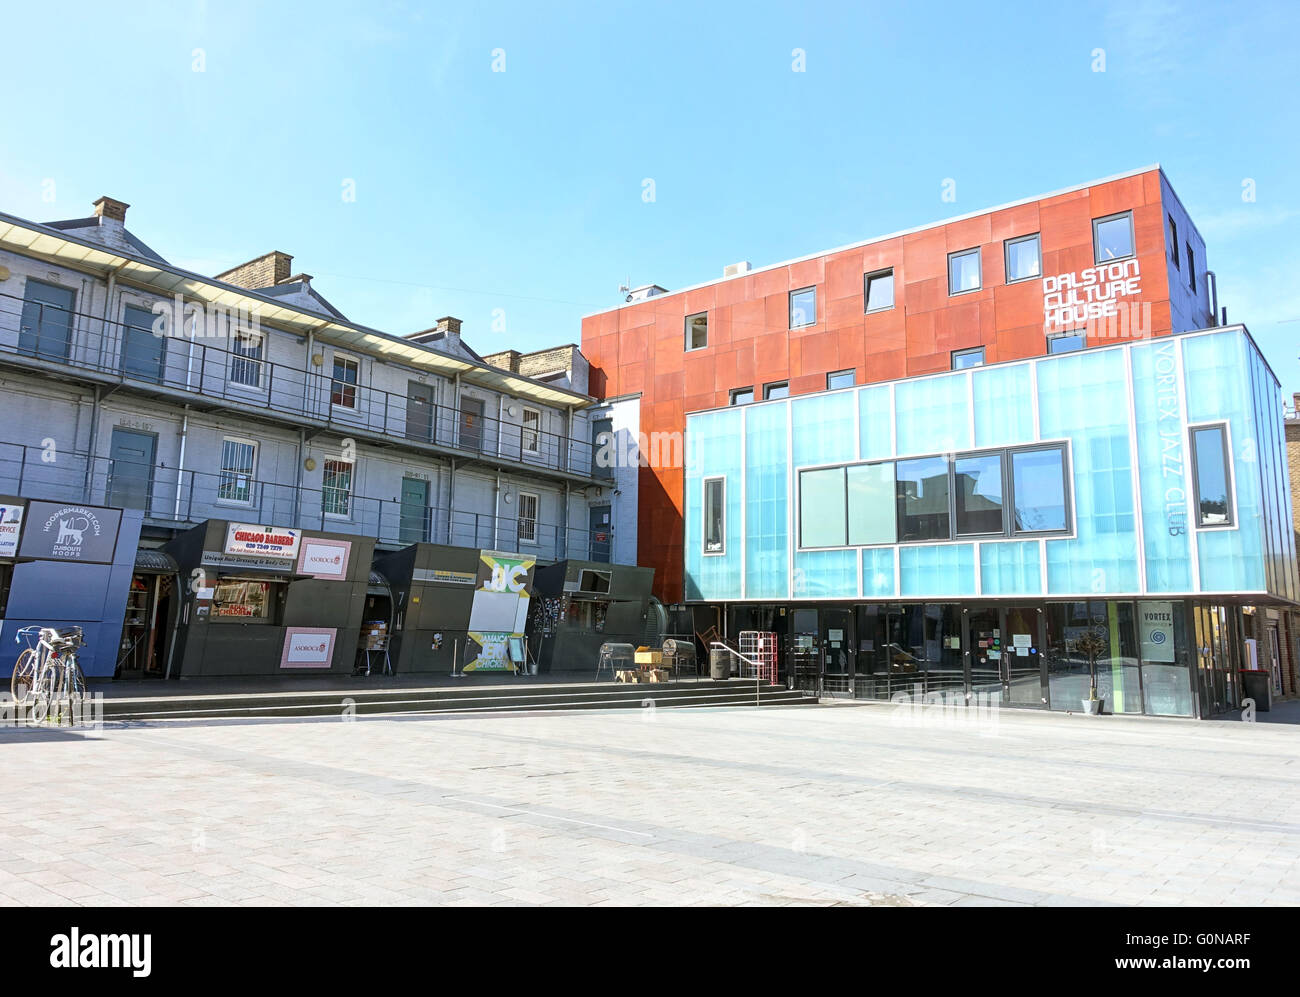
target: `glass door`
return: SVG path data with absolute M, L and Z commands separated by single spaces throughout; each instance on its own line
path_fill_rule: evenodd
M 823 609 L 821 613 L 821 637 L 824 650 L 823 665 L 823 688 L 826 694 L 837 696 L 851 696 L 853 692 L 854 673 L 853 622 L 851 611 L 846 609 Z
M 1042 708 L 1047 705 L 1047 688 L 1043 657 L 1041 653 L 1043 616 L 1036 607 L 1010 606 L 1006 607 L 977 607 L 966 610 L 965 641 L 964 654 L 971 705 L 992 700 L 1004 706 Z

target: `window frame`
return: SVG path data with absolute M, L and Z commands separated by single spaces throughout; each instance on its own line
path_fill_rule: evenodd
M 1191 291 L 1195 294 L 1199 293 L 1197 288 L 1194 250 L 1189 242 L 1185 244 L 1186 256 L 1188 263 L 1188 284 Z
M 1171 249 L 1171 259 L 1176 269 L 1181 269 L 1179 248 L 1178 241 L 1178 232 L 1176 222 L 1172 214 L 1167 214 L 1169 240 Z
M 1192 475 L 1192 503 L 1196 531 L 1209 530 L 1234 529 L 1238 526 L 1236 512 L 1235 478 L 1232 457 L 1230 425 L 1225 419 L 1188 425 L 1188 443 Z M 1226 519 L 1223 523 L 1206 523 L 1202 521 L 1201 502 L 1201 486 L 1198 454 L 1195 442 L 1197 433 L 1208 430 L 1218 430 L 1222 444 L 1223 464 L 1227 506 Z
M 538 530 L 540 518 L 540 497 L 538 493 L 519 490 L 517 494 L 516 517 L 516 530 L 517 544 L 522 545 L 535 546 L 539 545 Z M 523 515 L 525 499 L 530 499 L 533 505 L 531 518 Z M 531 523 L 531 536 L 525 536 L 523 529 L 523 523 Z
M 355 412 L 359 409 L 359 397 L 361 362 L 359 357 L 335 351 L 331 356 L 331 409 L 337 408 Z M 357 379 L 353 382 L 340 381 L 334 374 L 334 370 L 340 361 L 352 364 L 355 368 Z M 352 390 L 352 404 L 335 401 L 336 389 L 337 385 L 343 385 L 345 389 L 350 386 Z
M 520 433 L 521 437 L 520 444 L 522 454 L 530 456 L 537 456 L 541 454 L 541 450 L 543 418 L 541 409 L 533 406 L 522 406 L 521 412 Z M 534 435 L 534 446 L 531 448 L 526 445 L 526 439 L 529 431 L 527 421 L 530 414 L 536 416 L 536 427 L 532 431 Z
M 949 297 L 959 296 L 983 290 L 982 257 L 981 247 L 978 246 L 957 251 L 947 253 L 947 281 Z M 975 287 L 957 290 L 953 290 L 953 277 L 952 264 L 955 259 L 973 255 L 976 260 L 978 282 Z
M 856 386 L 856 368 L 850 368 L 826 373 L 826 390 L 843 390 Z M 848 375 L 851 379 L 849 384 L 836 387 L 831 387 L 831 378 L 835 377 L 840 375 Z
M 754 388 L 752 385 L 747 387 L 742 387 L 730 389 L 728 396 L 728 407 L 734 407 L 752 404 L 755 402 L 755 395 Z M 737 401 L 737 395 L 749 394 L 749 401 Z
M 1132 210 L 1130 209 L 1092 219 L 1092 233 L 1094 253 L 1094 265 L 1099 265 L 1131 259 L 1136 257 L 1136 235 Z M 1105 258 L 1100 257 L 1100 242 L 1098 236 L 1099 226 L 1123 218 L 1128 222 L 1130 251 L 1127 255 Z
M 227 373 L 227 382 L 230 386 L 246 391 L 262 393 L 266 390 L 262 382 L 263 366 L 270 361 L 265 360 L 267 336 L 264 331 L 240 329 L 234 331 L 231 338 L 231 348 L 229 352 L 229 367 Z M 259 344 L 256 357 L 238 351 L 241 338 L 257 337 Z M 257 379 L 254 383 L 237 379 L 234 372 L 237 366 L 254 371 Z
M 694 352 L 708 348 L 708 310 L 684 316 L 684 331 L 683 336 L 684 352 Z M 704 318 L 704 343 L 698 346 L 691 346 L 691 326 L 692 320 Z
M 701 537 L 702 556 L 726 556 L 726 537 L 727 524 L 726 503 L 727 480 L 725 475 L 713 475 L 702 478 L 701 505 L 702 532 Z M 716 482 L 720 487 L 718 500 L 720 529 L 720 547 L 716 550 L 709 550 L 709 486 Z
M 986 354 L 984 346 L 980 346 L 950 351 L 950 370 L 954 371 L 967 370 L 986 365 L 985 358 Z M 958 356 L 963 356 L 968 355 L 978 353 L 980 357 L 979 363 L 967 366 L 961 367 L 956 366 L 956 360 Z
M 776 400 L 789 397 L 789 380 L 781 380 L 764 384 L 762 391 L 762 401 Z M 771 389 L 784 388 L 785 394 L 774 397 L 770 394 Z
M 1087 328 L 1079 328 L 1070 330 L 1064 330 L 1046 334 L 1047 356 L 1062 355 L 1074 352 L 1081 352 L 1087 348 Z M 1081 346 L 1076 350 L 1052 351 L 1051 342 L 1068 338 L 1078 338 L 1083 341 Z
M 1008 506 L 1009 482 L 1011 459 L 1007 447 L 970 452 L 960 451 L 952 454 L 949 460 L 949 489 L 951 498 L 950 533 L 953 541 L 965 540 L 973 538 L 990 538 L 1010 535 L 1010 519 L 1008 515 Z M 972 531 L 963 532 L 958 521 L 959 514 L 956 465 L 959 461 L 968 460 L 986 459 L 992 457 L 997 458 L 999 462 L 999 477 L 1001 488 L 1001 524 L 999 530 Z
M 817 299 L 817 284 L 788 291 L 788 311 L 789 329 L 794 330 L 808 328 L 816 325 L 818 304 Z M 796 295 L 801 295 L 811 293 L 813 300 L 812 317 L 810 321 L 798 325 L 794 325 L 794 305 Z
M 797 493 L 796 506 L 797 512 L 796 531 L 797 529 L 796 544 L 798 550 L 831 550 L 846 549 L 849 536 L 849 524 L 847 486 L 847 472 L 848 463 L 798 468 L 796 481 Z M 803 535 L 803 519 L 802 510 L 804 486 L 804 475 L 830 472 L 839 470 L 842 495 L 844 499 L 843 533 L 845 540 L 845 545 L 821 545 L 809 546 L 805 545 Z
M 326 457 L 322 458 L 322 501 L 321 506 L 322 516 L 333 519 L 351 521 L 354 504 L 352 500 L 355 496 L 356 472 L 358 462 L 355 458 L 351 460 L 345 459 L 341 454 Z M 329 473 L 329 464 L 348 465 L 348 484 L 346 493 L 347 503 L 345 512 L 329 511 L 326 507 L 326 494 L 331 488 L 337 493 L 337 486 L 326 485 L 325 475 Z
M 864 314 L 875 314 L 893 310 L 896 304 L 896 294 L 895 271 L 893 267 L 889 267 L 865 273 L 863 277 Z M 891 300 L 889 305 L 885 306 L 870 307 L 870 286 L 873 279 L 889 277 L 891 290 L 890 294 Z
M 218 485 L 216 504 L 230 506 L 249 507 L 253 505 L 258 460 L 260 449 L 258 441 L 250 438 L 237 436 L 223 435 L 221 439 L 222 454 L 219 458 Z M 228 442 L 252 448 L 251 468 L 247 476 L 249 480 L 248 499 L 242 499 L 226 497 L 221 494 L 225 484 L 225 476 L 229 474 L 236 477 L 242 472 L 225 467 L 225 447 Z
M 1033 280 L 1041 280 L 1043 276 L 1043 266 L 1041 236 L 1041 232 L 1033 233 L 1004 240 L 1004 275 L 1006 285 L 1018 284 Z M 1037 273 L 1025 277 L 1011 278 L 1010 255 L 1011 246 L 1031 241 L 1035 243 L 1037 251 Z
M 1035 441 L 1037 442 L 1003 448 L 1006 454 L 1005 466 L 1006 488 L 1004 503 L 1007 536 L 1012 539 L 1030 537 L 1071 537 L 1075 535 L 1071 449 L 1069 441 Z M 1057 449 L 1061 454 L 1063 494 L 1063 529 L 1038 530 L 1018 529 L 1015 524 L 1015 489 L 1014 456 L 1019 453 L 1036 452 Z

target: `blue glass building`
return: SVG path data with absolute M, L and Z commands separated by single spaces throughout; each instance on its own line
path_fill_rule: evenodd
M 919 694 L 951 700 L 1078 711 L 1089 695 L 1091 658 L 1106 711 L 1203 717 L 1239 704 L 1238 670 L 1245 664 L 1242 607 L 1295 602 L 1299 595 L 1279 383 L 1244 327 L 1232 326 L 689 414 L 686 433 L 684 582 L 687 602 L 717 605 L 723 631 L 762 630 L 782 634 L 787 662 L 816 662 L 819 686 L 829 694 L 886 699 Z

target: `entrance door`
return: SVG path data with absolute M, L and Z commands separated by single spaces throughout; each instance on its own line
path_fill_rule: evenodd
M 589 508 L 589 559 L 593 561 L 609 562 L 610 558 L 611 544 L 611 507 L 607 505 Z
M 406 434 L 408 438 L 429 443 L 433 437 L 433 417 L 434 411 L 433 386 L 415 381 L 409 381 L 408 386 L 406 420 Z
M 152 326 L 155 317 L 150 311 L 129 305 L 125 310 L 125 322 L 122 340 L 120 361 L 122 373 L 135 378 L 161 383 L 164 370 L 166 337 L 153 335 Z
M 824 651 L 823 664 L 823 689 L 827 695 L 852 697 L 854 689 L 854 664 L 853 619 L 851 609 L 823 609 L 821 613 L 821 638 Z
M 74 291 L 32 279 L 27 279 L 25 286 L 19 337 L 19 353 L 64 360 L 69 354 L 73 317 Z
M 484 403 L 481 399 L 463 398 L 460 403 L 459 444 L 461 448 L 474 451 L 481 451 L 483 443 L 483 429 Z
M 402 482 L 399 529 L 399 539 L 406 544 L 428 541 L 428 497 L 429 481 L 421 479 L 403 477 Z
M 156 437 L 151 434 L 116 428 L 112 432 L 110 457 L 111 463 L 107 491 L 107 505 L 148 510 L 152 482 L 156 443 Z
M 1007 607 L 978 607 L 966 610 L 965 654 L 968 686 L 972 703 L 994 696 L 1002 706 L 1044 708 L 1047 704 L 1047 682 L 1041 650 L 1043 617 L 1036 607 L 1011 606 Z

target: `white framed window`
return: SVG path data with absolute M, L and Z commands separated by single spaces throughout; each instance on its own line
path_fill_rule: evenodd
M 539 498 L 536 494 L 524 492 L 518 492 L 517 535 L 519 544 L 535 545 L 537 541 L 537 521 L 539 502 Z
M 711 477 L 703 480 L 703 552 L 707 555 L 719 555 L 725 553 L 725 477 Z
M 248 504 L 252 503 L 256 467 L 257 445 L 254 441 L 227 436 L 222 442 L 217 500 L 221 502 Z
M 349 409 L 357 409 L 357 394 L 359 378 L 359 361 L 355 358 L 335 353 L 333 360 L 331 395 L 331 405 Z
M 255 331 L 241 330 L 234 333 L 232 344 L 229 380 L 233 384 L 256 389 L 260 389 L 262 385 L 262 376 L 264 341 L 263 333 Z
M 817 307 L 815 286 L 789 292 L 789 329 L 796 329 L 816 324 L 816 313 Z
M 541 450 L 541 437 L 542 415 L 541 410 L 526 407 L 522 409 L 521 447 L 523 453 L 537 455 Z
M 708 347 L 708 324 L 707 311 L 685 317 L 685 349 L 687 352 Z
M 324 460 L 322 487 L 322 511 L 324 515 L 345 518 L 350 516 L 354 473 L 354 462 L 336 458 Z

